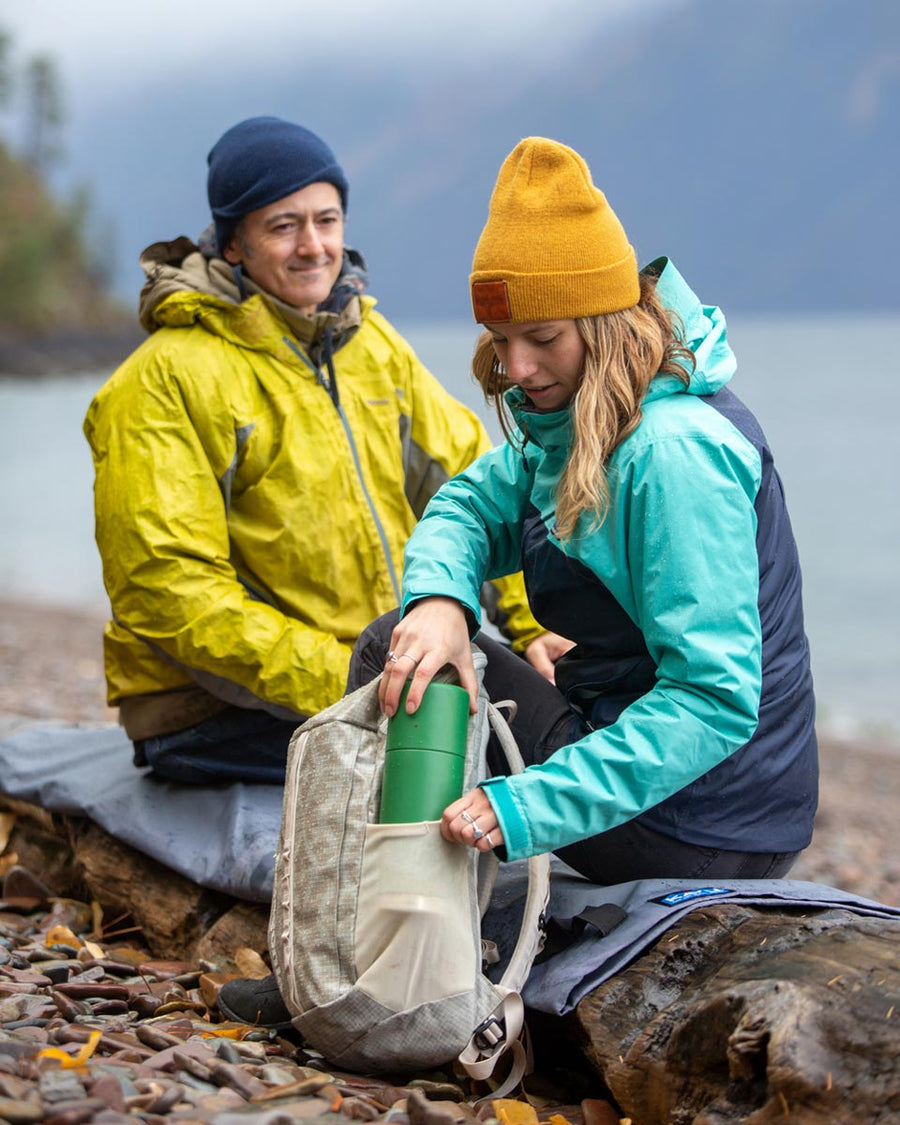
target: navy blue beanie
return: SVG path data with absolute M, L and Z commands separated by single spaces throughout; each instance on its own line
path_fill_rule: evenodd
M 239 220 L 249 213 L 285 197 L 316 181 L 334 184 L 340 193 L 342 208 L 346 213 L 348 189 L 347 180 L 332 151 L 316 134 L 303 127 L 275 117 L 263 116 L 245 120 L 227 130 L 210 151 L 208 158 L 208 198 L 215 224 L 220 254 L 229 243 Z

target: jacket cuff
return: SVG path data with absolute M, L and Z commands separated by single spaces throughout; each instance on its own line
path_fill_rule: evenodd
M 507 777 L 496 777 L 481 781 L 480 786 L 486 794 L 494 812 L 503 836 L 507 862 L 531 856 L 530 838 L 527 823 L 522 816 L 510 790 Z
M 547 630 L 535 622 L 534 625 L 525 632 L 518 634 L 511 643 L 512 650 L 520 655 L 524 655 L 525 651 L 532 641 L 543 635 Z

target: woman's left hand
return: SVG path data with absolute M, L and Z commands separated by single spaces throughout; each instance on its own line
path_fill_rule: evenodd
M 442 815 L 440 831 L 445 840 L 473 847 L 481 851 L 489 851 L 504 843 L 503 835 L 500 829 L 493 809 L 483 789 L 479 787 L 474 789 L 447 807 Z

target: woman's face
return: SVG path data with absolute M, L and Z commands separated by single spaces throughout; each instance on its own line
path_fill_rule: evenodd
M 498 361 L 504 368 L 509 381 L 521 389 L 539 412 L 551 412 L 565 407 L 573 397 L 581 381 L 585 356 L 585 345 L 574 319 L 513 324 L 484 324 L 490 335 Z

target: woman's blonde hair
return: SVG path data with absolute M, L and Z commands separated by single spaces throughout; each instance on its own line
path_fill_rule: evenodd
M 574 440 L 556 490 L 556 534 L 563 540 L 571 537 L 581 513 L 592 513 L 592 531 L 603 522 L 610 502 L 605 466 L 614 450 L 640 423 L 642 401 L 655 374 L 671 374 L 687 385 L 695 363 L 693 353 L 678 338 L 670 314 L 656 295 L 656 276 L 642 273 L 640 280 L 641 293 L 639 303 L 629 309 L 575 320 L 585 346 L 584 370 L 572 404 Z M 489 332 L 478 339 L 473 359 L 473 372 L 488 402 L 496 407 L 505 438 L 512 440 L 512 422 L 502 395 L 511 385 L 496 356 Z M 527 419 L 523 431 L 527 442 Z

